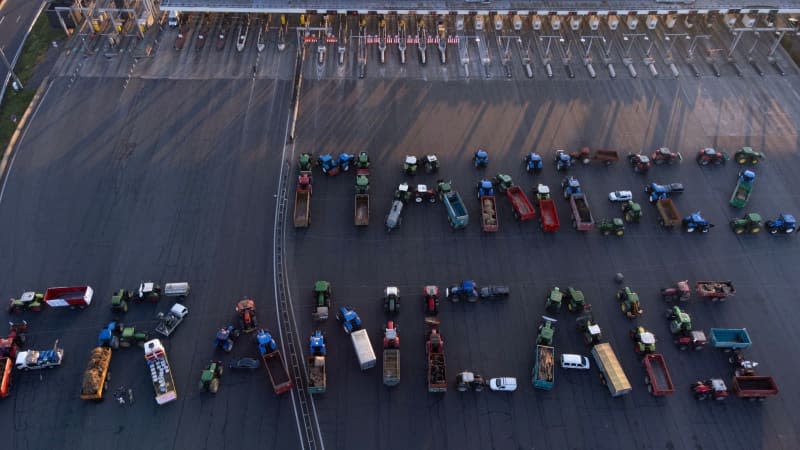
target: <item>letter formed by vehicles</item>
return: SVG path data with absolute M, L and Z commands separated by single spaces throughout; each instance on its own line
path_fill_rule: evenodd
M 109 368 L 112 355 L 112 349 L 108 347 L 97 347 L 92 350 L 88 364 L 84 373 L 80 398 L 83 400 L 102 400 L 104 392 L 107 389 L 110 378 Z
M 150 375 L 155 394 L 155 400 L 158 405 L 162 405 L 177 399 L 177 393 L 171 368 L 167 356 L 166 352 L 161 342 L 157 338 L 144 343 L 144 356 Z
M 613 397 L 621 396 L 629 393 L 633 389 L 609 343 L 601 343 L 594 346 L 591 351 L 597 366 L 601 373 L 603 382 L 607 387 Z
M 66 307 L 83 309 L 91 304 L 93 293 L 93 289 L 89 286 L 73 286 L 69 287 L 54 287 L 48 288 L 45 292 L 43 299 L 50 307 Z
M 535 363 L 533 368 L 532 381 L 535 388 L 549 390 L 553 388 L 554 382 L 554 367 L 555 363 L 554 350 L 553 346 L 537 345 L 535 351 Z

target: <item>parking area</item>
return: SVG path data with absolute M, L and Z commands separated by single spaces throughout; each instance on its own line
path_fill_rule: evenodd
M 144 43 L 158 43 L 146 57 L 132 43 L 123 53 L 75 40 L 56 68 L 54 80 L 15 155 L 0 198 L 1 291 L 9 296 L 51 285 L 89 283 L 95 290 L 95 304 L 83 311 L 48 310 L 22 315 L 30 324 L 29 346 L 47 348 L 58 338 L 66 353 L 63 368 L 19 375 L 10 397 L 0 403 L 0 423 L 14 448 L 39 448 L 61 440 L 74 448 L 307 447 L 299 442 L 298 396 L 275 397 L 263 371 L 225 374 L 215 398 L 196 389 L 201 369 L 211 360 L 258 354 L 249 334 L 238 340 L 231 356 L 212 351 L 213 332 L 234 320 L 234 303 L 245 295 L 255 298 L 262 327 L 282 328 L 273 278 L 275 212 L 282 166 L 288 163 L 286 209 L 291 214 L 297 155 L 368 151 L 372 161 L 369 227 L 353 227 L 353 171 L 327 178 L 315 168 L 310 229 L 297 231 L 284 216 L 285 240 L 279 240 L 288 297 L 297 324 L 290 338 L 302 361 L 313 329 L 311 287 L 320 278 L 332 283 L 334 304 L 357 307 L 380 361 L 383 287 L 400 287 L 401 384 L 391 389 L 381 385 L 381 365 L 361 373 L 348 338 L 332 318 L 320 328 L 328 335 L 328 391 L 308 405 L 320 430 L 316 448 L 792 448 L 800 441 L 793 400 L 800 394 L 792 373 L 800 362 L 790 343 L 798 337 L 793 279 L 798 243 L 796 236 L 735 236 L 726 223 L 744 212 L 727 206 L 739 168 L 732 160 L 722 167 L 702 168 L 693 161 L 699 148 L 711 146 L 730 152 L 744 145 L 765 151 L 748 209 L 769 218 L 782 211 L 800 215 L 800 197 L 792 175 L 798 171 L 799 74 L 778 49 L 783 77 L 769 60 L 770 33 L 746 34 L 731 53 L 739 69 L 723 55 L 723 30 L 700 39 L 680 20 L 670 29 L 661 19 L 652 31 L 642 23 L 630 33 L 582 20 L 576 31 L 568 22 L 535 30 L 528 17 L 517 35 L 512 18 L 504 18 L 500 31 L 488 19 L 480 31 L 469 17 L 462 30 L 454 17 L 443 18 L 448 41 L 441 64 L 438 18 L 367 17 L 363 28 L 355 16 L 342 21 L 315 16 L 308 23 L 350 37 L 340 65 L 337 41 L 327 39 L 322 53 L 309 32 L 295 143 L 286 145 L 296 38 L 279 51 L 279 30 L 272 26 L 259 52 L 258 17 L 251 18 L 247 43 L 240 53 L 232 39 L 218 51 L 211 41 L 198 51 L 196 34 L 188 35 L 181 51 L 172 48 L 179 29 L 167 28 Z M 641 224 L 627 226 L 624 238 L 572 231 L 566 201 L 555 199 L 563 229 L 545 236 L 534 222 L 516 223 L 507 198 L 498 198 L 499 230 L 494 236 L 480 233 L 475 185 L 481 177 L 507 172 L 529 194 L 538 182 L 556 189 L 562 180 L 551 159 L 558 148 L 575 150 L 583 146 L 649 153 L 663 145 L 682 153 L 684 162 L 636 175 L 623 160 L 609 167 L 595 163 L 575 168 L 596 219 L 621 215 L 607 192 L 628 188 L 645 209 Z M 114 351 L 112 387 L 129 386 L 137 393 L 134 406 L 79 401 L 80 378 L 99 331 L 113 317 L 107 303 L 112 292 L 148 279 L 190 282 L 189 318 L 166 343 L 179 391 L 178 402 L 155 406 L 139 348 Z M 693 381 L 732 373 L 725 356 L 711 348 L 686 354 L 671 345 L 658 289 L 682 279 L 732 279 L 738 294 L 724 305 L 694 302 L 687 307 L 697 328 L 747 327 L 755 343 L 747 355 L 759 362 L 758 372 L 776 377 L 781 393 L 762 404 L 732 398 L 721 404 L 695 402 L 688 387 Z M 534 390 L 530 382 L 533 349 L 547 294 L 554 285 L 580 287 L 634 387 L 631 395 L 613 400 L 594 371 L 556 371 L 553 391 Z M 422 286 L 435 283 L 442 288 L 466 278 L 511 286 L 511 298 L 494 303 L 442 304 L 440 313 L 450 382 L 460 370 L 517 378 L 521 386 L 515 393 L 426 393 Z M 382 224 L 399 182 L 434 184 L 437 177 L 452 180 L 471 216 L 466 230 L 451 231 L 442 203 L 407 206 L 401 228 L 388 234 Z M 650 181 L 685 185 L 675 205 L 683 215 L 699 210 L 716 226 L 707 236 L 662 230 L 641 189 Z M 655 332 L 676 386 L 676 394 L 660 400 L 649 396 L 627 331 L 637 323 Z M 589 354 L 574 326 L 574 316 L 564 310 L 556 314 L 556 352 Z M 633 323 L 623 316 L 615 299 L 617 271 L 642 298 L 643 317 Z M 436 153 L 443 163 L 439 174 L 407 177 L 401 172 L 404 155 Z M 150 330 L 168 303 L 134 305 L 123 321 Z M 526 174 L 521 158 L 538 150 L 546 160 L 542 175 Z M 469 158 L 479 145 L 491 153 L 488 169 L 474 170 Z M 193 17 L 191 33 L 224 19 Z M 423 36 L 425 64 L 415 37 Z

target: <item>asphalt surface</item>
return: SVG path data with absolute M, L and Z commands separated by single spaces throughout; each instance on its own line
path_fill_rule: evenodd
M 354 173 L 328 178 L 315 171 L 311 229 L 287 229 L 285 247 L 289 285 L 301 339 L 312 332 L 310 290 L 315 279 L 327 279 L 333 285 L 334 303 L 358 308 L 380 360 L 383 286 L 396 284 L 401 290 L 402 383 L 391 390 L 381 385 L 380 366 L 361 373 L 348 339 L 332 318 L 321 327 L 328 335 L 328 392 L 314 401 L 325 448 L 796 448 L 799 442 L 794 404 L 799 392 L 793 377 L 799 361 L 789 344 L 798 338 L 792 281 L 798 243 L 794 236 L 734 236 L 725 222 L 744 213 L 727 207 L 738 166 L 702 169 L 692 161 L 697 148 L 713 145 L 729 151 L 746 144 L 766 151 L 748 210 L 770 217 L 782 211 L 800 215 L 800 198 L 792 176 L 798 169 L 798 76 L 793 73 L 672 79 L 544 79 L 382 78 L 372 69 L 362 81 L 350 73 L 326 75 L 307 62 L 295 143 L 289 154 L 368 150 L 372 159 L 371 224 L 364 230 L 352 226 Z M 9 297 L 48 286 L 88 283 L 95 289 L 95 304 L 83 311 L 50 310 L 22 315 L 30 324 L 29 347 L 48 348 L 56 338 L 65 349 L 65 365 L 49 372 L 17 374 L 11 396 L 0 403 L 0 428 L 14 449 L 39 449 L 58 441 L 75 448 L 299 448 L 292 399 L 274 396 L 262 368 L 248 374 L 226 373 L 216 399 L 198 392 L 195 384 L 207 360 L 256 355 L 250 335 L 240 339 L 231 357 L 212 351 L 214 330 L 234 321 L 234 303 L 246 294 L 255 298 L 263 326 L 278 329 L 271 274 L 275 199 L 291 92 L 292 53 L 185 52 L 163 45 L 157 54 L 134 64 L 124 56 L 66 54 L 55 70 L 55 79 L 18 148 L 0 202 L 1 290 Z M 576 149 L 583 145 L 629 152 L 668 146 L 683 153 L 682 165 L 655 168 L 646 176 L 635 175 L 626 165 L 576 167 L 596 219 L 619 214 L 605 197 L 610 190 L 631 189 L 642 203 L 644 183 L 682 181 L 687 191 L 675 202 L 683 215 L 699 209 L 717 226 L 707 236 L 661 230 L 648 204 L 641 225 L 629 226 L 623 239 L 570 230 L 567 203 L 557 198 L 562 230 L 543 236 L 535 223 L 515 223 L 508 200 L 499 198 L 500 232 L 490 237 L 479 232 L 474 185 L 482 176 L 506 171 L 529 193 L 538 181 L 555 188 L 560 181 L 550 161 L 555 148 Z M 117 350 L 112 361 L 112 387 L 131 386 L 137 396 L 134 406 L 79 401 L 81 374 L 100 329 L 113 317 L 107 306 L 112 291 L 148 280 L 191 282 L 190 315 L 166 344 L 180 394 L 177 403 L 155 406 L 140 349 Z M 687 390 L 694 379 L 731 375 L 725 356 L 712 349 L 682 354 L 669 341 L 658 288 L 685 279 L 733 279 L 738 292 L 726 305 L 695 302 L 687 306 L 697 328 L 747 327 L 755 343 L 747 355 L 761 363 L 758 372 L 775 376 L 781 395 L 758 405 L 732 398 L 723 404 L 697 404 Z M 533 346 L 546 295 L 553 284 L 582 288 L 634 387 L 631 395 L 613 400 L 595 373 L 557 370 L 552 392 L 534 390 L 530 383 Z M 516 376 L 521 386 L 516 393 L 426 393 L 421 286 L 432 283 L 444 287 L 465 278 L 510 285 L 513 296 L 502 303 L 442 304 L 440 316 L 451 383 L 459 370 L 471 369 L 486 376 Z M 451 179 L 469 208 L 471 223 L 465 231 L 450 231 L 442 204 L 409 205 L 401 228 L 388 234 L 381 224 L 402 173 L 403 155 L 436 152 L 444 164 L 438 177 Z M 635 325 L 623 317 L 614 298 L 616 271 L 641 295 L 645 314 L 638 322 L 657 334 L 677 391 L 665 400 L 649 397 L 627 333 Z M 568 312 L 561 311 L 555 339 L 556 351 L 587 354 Z M 134 305 L 123 321 L 150 330 L 170 302 Z M 549 159 L 543 175 L 534 177 L 523 172 L 521 156 L 535 149 Z M 479 145 L 490 149 L 491 163 L 483 173 L 472 168 L 469 157 Z M 408 181 L 433 183 L 438 176 L 422 175 Z

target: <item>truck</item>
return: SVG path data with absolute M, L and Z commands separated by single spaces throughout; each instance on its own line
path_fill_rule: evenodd
M 80 397 L 83 400 L 93 400 L 98 401 L 103 399 L 103 395 L 108 386 L 110 379 L 110 374 L 109 370 L 112 353 L 112 348 L 100 346 L 93 349 L 91 352 L 89 361 L 83 375 L 83 379 Z
M 166 314 L 162 313 L 158 313 L 159 324 L 156 326 L 155 331 L 168 338 L 172 332 L 180 325 L 188 313 L 189 311 L 187 307 L 179 303 L 175 303 Z
M 739 173 L 737 183 L 732 194 L 729 202 L 732 207 L 742 209 L 748 202 L 752 192 L 753 184 L 755 177 L 755 172 L 748 170 L 746 170 Z
M 725 301 L 728 296 L 734 295 L 736 291 L 731 281 L 698 281 L 695 285 L 695 290 L 700 297 L 711 298 L 712 302 Z
M 498 229 L 498 220 L 496 206 L 496 197 L 492 195 L 484 195 L 479 198 L 481 205 L 481 223 L 483 232 L 496 232 Z
M 294 225 L 297 228 L 305 228 L 310 226 L 310 206 L 312 191 L 312 180 L 311 171 L 301 171 L 298 177 L 295 196 L 295 201 L 293 217 Z
M 673 198 L 666 198 L 655 201 L 655 205 L 659 213 L 659 224 L 665 228 L 671 228 L 681 223 L 682 219 L 672 199 Z
M 355 194 L 354 207 L 354 222 L 355 226 L 367 226 L 369 223 L 369 194 L 359 194 Z
M 662 354 L 652 353 L 644 356 L 643 363 L 647 374 L 645 378 L 645 382 L 648 391 L 654 396 L 665 396 L 674 393 L 674 386 L 664 358 Z
M 12 380 L 13 372 L 12 374 L 13 363 L 11 357 L 0 357 L 0 398 L 4 398 L 8 396 L 10 389 L 12 385 Z
M 177 393 L 172 372 L 165 349 L 159 339 L 153 339 L 145 343 L 144 348 L 144 356 L 150 375 L 155 394 L 155 400 L 158 405 L 162 405 L 168 403 L 177 399 Z
M 352 344 L 358 360 L 360 369 L 363 371 L 371 368 L 376 365 L 376 357 L 366 329 L 361 329 L 350 332 Z
M 58 347 L 58 341 L 56 340 L 52 350 L 31 350 L 18 352 L 16 356 L 15 368 L 22 371 L 35 370 L 60 366 L 63 360 L 63 348 Z
M 555 351 L 553 346 L 537 345 L 535 351 L 534 359 L 535 360 L 532 372 L 532 382 L 534 387 L 540 389 L 548 390 L 552 389 L 554 382 Z
M 444 343 L 442 337 L 439 333 L 439 320 L 431 318 L 426 318 L 425 322 L 428 329 L 426 339 L 427 369 L 427 378 L 428 392 L 433 393 L 444 393 L 447 389 L 446 366 L 445 356 L 443 348 Z
M 326 390 L 326 356 L 322 355 L 317 355 L 308 357 L 308 392 L 311 394 L 323 394 Z
M 573 227 L 578 231 L 591 231 L 594 227 L 594 221 L 584 193 L 580 193 L 570 195 L 569 200 L 572 211 L 571 215 Z
M 525 221 L 533 219 L 535 216 L 535 209 L 524 192 L 523 189 L 516 185 L 510 185 L 505 191 L 508 198 L 512 205 L 513 213 L 514 218 L 519 221 Z
M 91 305 L 93 290 L 90 286 L 70 286 L 68 287 L 54 287 L 48 288 L 45 292 L 43 299 L 50 307 L 66 307 L 83 309 Z
M 751 400 L 763 400 L 767 397 L 772 397 L 778 395 L 778 387 L 773 377 L 767 376 L 734 376 L 732 383 L 731 390 L 737 397 L 744 398 Z
M 724 328 L 711 328 L 710 331 L 712 345 L 717 348 L 719 348 L 726 352 L 729 352 L 735 350 L 747 349 L 751 346 L 752 342 L 746 328 L 734 328 L 730 329 Z
M 600 371 L 601 379 L 606 386 L 613 397 L 621 396 L 629 393 L 632 389 L 631 385 L 609 343 L 599 343 L 594 346 L 591 351 L 597 366 Z
M 438 189 L 440 197 L 446 208 L 448 215 L 448 221 L 453 229 L 458 229 L 465 228 L 468 224 L 468 213 L 459 193 L 451 188 L 451 183 L 440 181 L 438 184 Z
M 543 232 L 556 232 L 560 227 L 559 219 L 557 213 L 555 203 L 551 197 L 549 187 L 545 185 L 539 184 L 536 190 L 536 196 L 540 212 L 540 227 Z

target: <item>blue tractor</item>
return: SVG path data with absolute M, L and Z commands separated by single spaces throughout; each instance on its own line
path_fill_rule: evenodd
M 118 348 L 119 344 L 118 336 L 121 331 L 121 324 L 115 321 L 112 321 L 104 328 L 100 331 L 98 338 L 98 346 L 114 348 Z
M 561 184 L 563 191 L 563 195 L 565 199 L 569 199 L 573 195 L 582 193 L 581 187 L 580 183 L 578 179 L 572 176 L 568 176 L 563 179 Z
M 452 286 L 446 289 L 446 297 L 455 302 L 462 300 L 473 302 L 478 301 L 479 295 L 476 283 L 472 280 L 463 280 L 460 284 Z
M 221 328 L 218 330 L 215 336 L 214 343 L 215 348 L 218 348 L 226 352 L 230 352 L 234 348 L 234 343 L 233 339 L 239 336 L 239 330 L 236 330 L 233 325 L 229 325 L 229 326 Z
M 258 345 L 259 351 L 261 355 L 266 355 L 271 353 L 277 350 L 277 344 L 268 330 L 263 329 L 259 329 L 257 333 L 256 338 Z
M 339 154 L 338 160 L 338 164 L 342 171 L 349 171 L 350 165 L 355 161 L 355 155 L 344 152 Z
M 475 153 L 473 159 L 473 163 L 475 168 L 486 168 L 488 164 L 489 160 L 489 155 L 487 151 L 483 148 L 479 148 Z
M 483 179 L 477 184 L 478 195 L 478 199 L 479 199 L 485 196 L 494 196 L 494 189 L 492 181 L 487 179 Z
M 309 343 L 309 352 L 311 356 L 326 356 L 326 351 L 325 338 L 321 331 L 317 330 L 310 336 Z
M 556 154 L 554 159 L 556 164 L 556 171 L 565 171 L 572 167 L 572 158 L 566 151 L 562 150 L 557 150 Z
M 788 214 L 784 213 L 780 213 L 776 219 L 772 220 L 768 220 L 765 224 L 768 231 L 773 235 L 779 233 L 790 234 L 794 232 L 796 228 L 796 221 L 793 215 Z
M 649 200 L 651 203 L 655 203 L 659 200 L 666 199 L 671 191 L 667 186 L 661 185 L 654 182 L 649 185 L 645 187 L 645 192 L 649 194 Z
M 362 322 L 356 311 L 353 309 L 349 309 L 343 306 L 338 309 L 337 320 L 341 322 L 344 330 L 347 334 L 349 334 L 362 328 Z
M 339 169 L 339 162 L 336 158 L 335 160 L 332 155 L 327 153 L 319 156 L 317 160 L 317 164 L 321 169 L 324 174 L 329 175 L 334 175 L 338 173 Z
M 710 223 L 702 217 L 701 213 L 699 211 L 685 217 L 682 221 L 684 227 L 687 232 L 699 231 L 702 233 L 707 233 L 714 225 Z
M 538 153 L 532 152 L 525 156 L 524 161 L 526 168 L 527 172 L 531 174 L 537 174 L 541 172 L 543 168 L 543 159 Z

